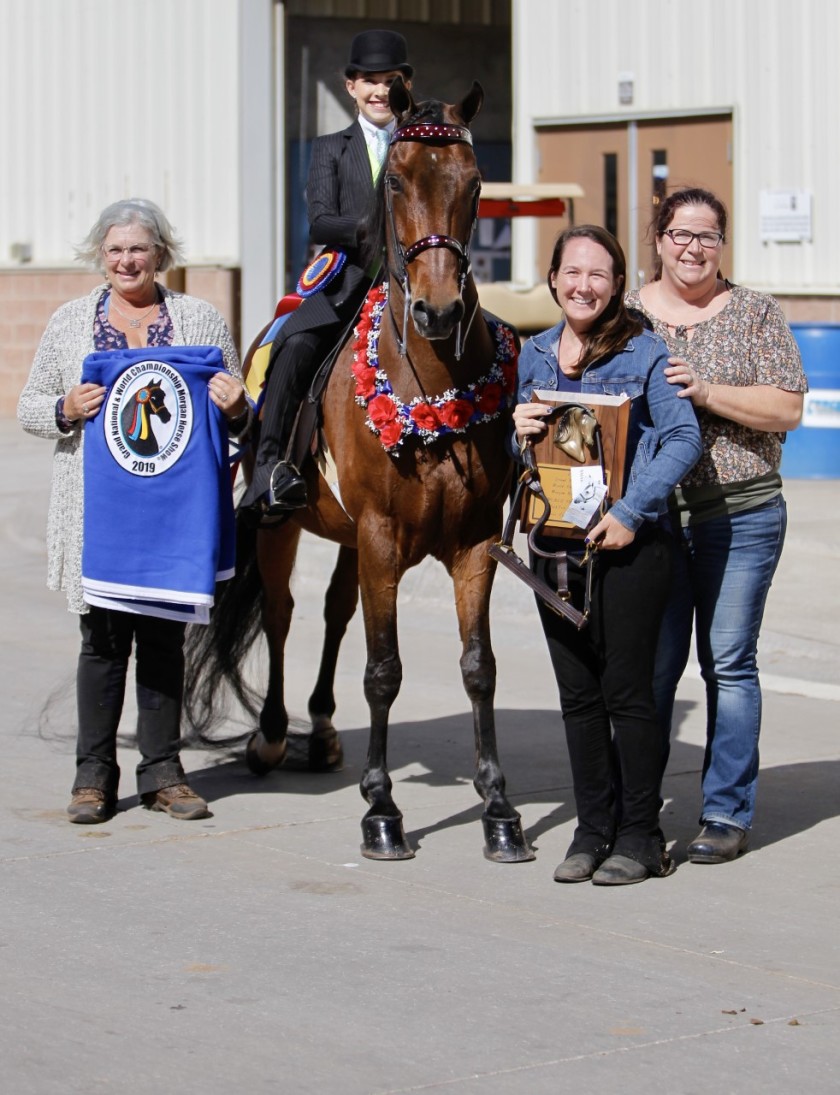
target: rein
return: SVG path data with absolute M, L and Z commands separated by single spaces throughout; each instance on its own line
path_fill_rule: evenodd
M 478 215 L 478 194 L 474 200 L 469 232 L 465 243 L 445 234 L 432 233 L 405 247 L 399 237 L 396 224 L 390 191 L 386 180 L 385 195 L 387 214 L 395 259 L 395 269 L 388 271 L 401 286 L 404 300 L 402 334 L 397 330 L 397 345 L 400 356 L 405 357 L 408 324 L 411 301 L 411 290 L 408 266 L 422 253 L 430 249 L 445 248 L 456 256 L 458 266 L 458 291 L 462 300 L 471 264 L 470 249 Z M 403 141 L 444 144 L 463 143 L 472 146 L 472 135 L 466 126 L 437 123 L 411 123 L 395 129 L 390 145 Z M 455 334 L 455 357 L 459 362 L 478 306 L 477 301 L 466 329 L 462 337 L 462 321 L 458 323 Z

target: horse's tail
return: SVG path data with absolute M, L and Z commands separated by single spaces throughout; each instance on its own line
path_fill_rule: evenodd
M 194 625 L 188 629 L 185 647 L 186 660 L 184 693 L 185 743 L 205 747 L 228 747 L 245 739 L 251 731 L 225 736 L 214 733 L 227 715 L 229 696 L 233 695 L 249 715 L 257 720 L 261 701 L 257 693 L 246 681 L 244 669 L 247 657 L 261 631 L 263 591 L 256 558 L 256 531 L 237 518 L 236 571 L 234 577 L 219 586 L 209 626 Z

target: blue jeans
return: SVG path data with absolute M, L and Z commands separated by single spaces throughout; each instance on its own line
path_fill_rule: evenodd
M 757 643 L 768 592 L 783 548 L 788 514 L 782 495 L 743 513 L 719 517 L 683 530 L 675 556 L 673 589 L 661 630 L 654 681 L 655 698 L 665 740 L 666 760 L 677 685 L 687 664 L 694 625 L 698 658 L 707 696 L 707 740 L 703 767 L 701 823 L 716 821 L 749 831 L 753 819 L 759 764 L 759 738 L 762 703 L 757 664 Z

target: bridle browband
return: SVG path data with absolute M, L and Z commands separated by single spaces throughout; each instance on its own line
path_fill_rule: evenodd
M 408 267 L 420 254 L 430 249 L 444 248 L 455 254 L 458 264 L 458 291 L 462 298 L 470 268 L 470 246 L 478 215 L 478 194 L 475 199 L 467 241 L 464 243 L 446 234 L 434 233 L 420 239 L 408 247 L 404 247 L 397 234 L 390 191 L 385 185 L 385 199 L 396 261 L 396 268 L 393 272 L 402 287 L 404 299 L 402 334 L 397 331 L 398 350 L 401 356 L 406 356 L 406 334 L 411 301 L 411 294 Z M 462 143 L 473 146 L 472 135 L 466 126 L 442 123 L 417 122 L 407 124 L 396 129 L 390 141 L 390 146 L 402 141 L 413 141 L 445 144 Z M 460 360 L 475 313 L 475 309 L 462 339 L 462 321 L 456 326 L 455 360 Z

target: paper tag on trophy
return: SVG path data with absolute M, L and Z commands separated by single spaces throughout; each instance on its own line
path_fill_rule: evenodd
M 604 482 L 600 466 L 594 465 L 570 468 L 572 501 L 564 514 L 562 519 L 582 529 L 587 529 L 598 511 L 607 492 L 607 487 Z

